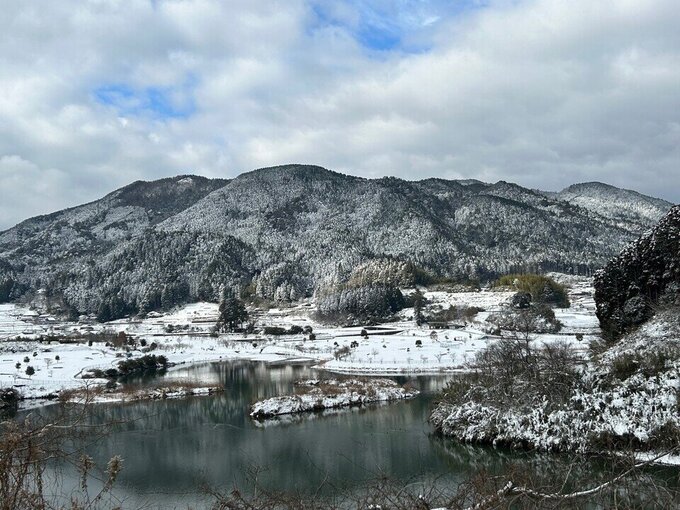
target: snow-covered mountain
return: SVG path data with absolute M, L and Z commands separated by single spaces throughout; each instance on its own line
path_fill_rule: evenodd
M 394 274 L 394 267 L 404 268 L 398 279 L 401 283 L 422 274 L 455 278 L 485 278 L 495 274 L 524 269 L 587 272 L 600 267 L 629 241 L 656 222 L 648 210 L 635 216 L 638 202 L 664 204 L 642 195 L 621 195 L 623 217 L 580 205 L 560 194 L 551 196 L 502 181 L 491 185 L 478 181 L 425 180 L 412 182 L 394 178 L 368 179 L 344 175 L 315 166 L 291 165 L 255 170 L 228 181 L 189 176 L 132 184 L 89 204 L 25 221 L 0 234 L 0 300 L 31 298 L 41 288 L 41 296 L 73 313 L 96 312 L 103 318 L 200 299 L 216 300 L 223 289 L 278 300 L 294 299 L 350 281 L 369 262 L 371 275 Z
M 635 191 L 617 188 L 613 186 L 597 182 L 588 182 L 570 186 L 556 194 L 556 198 L 572 203 L 609 219 L 626 228 L 633 229 L 637 227 L 642 229 L 660 220 L 673 204 L 664 200 L 643 195 Z
M 98 200 L 84 205 L 29 219 L 4 232 L 0 232 L 0 256 L 7 258 L 29 255 L 31 260 L 48 262 L 64 256 L 85 255 L 107 252 L 115 245 L 139 235 L 146 229 L 174 215 L 198 201 L 211 192 L 224 186 L 229 181 L 195 176 L 179 176 L 150 182 L 138 181 L 113 192 Z

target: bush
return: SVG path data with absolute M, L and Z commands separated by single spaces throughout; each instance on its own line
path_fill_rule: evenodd
M 29 377 L 35 374 L 35 370 L 32 366 L 28 366 L 25 372 Z
M 126 375 L 138 372 L 162 370 L 168 367 L 168 361 L 166 357 L 161 355 L 158 356 L 154 355 L 146 355 L 139 358 L 124 360 L 118 363 L 118 372 L 122 375 Z
M 560 331 L 562 326 L 561 322 L 557 320 L 552 309 L 545 305 L 535 305 L 528 308 L 522 309 L 511 309 L 499 314 L 492 315 L 486 320 L 490 323 L 504 330 L 514 332 L 520 334 L 526 338 L 535 333 L 556 333 Z
M 279 336 L 284 335 L 287 333 L 286 329 L 281 327 L 275 326 L 266 326 L 263 330 L 264 334 L 267 335 Z
M 472 401 L 504 407 L 518 406 L 522 407 L 529 406 L 546 398 L 553 404 L 567 402 L 579 380 L 578 358 L 572 347 L 568 343 L 558 342 L 539 348 L 533 348 L 528 340 L 506 338 L 495 342 L 476 355 L 474 364 L 475 372 L 458 378 L 453 385 L 445 390 L 444 399 L 457 404 Z
M 535 303 L 541 303 L 553 305 L 562 308 L 566 308 L 570 306 L 565 287 L 547 276 L 534 274 L 512 274 L 501 277 L 496 283 L 496 286 L 510 287 L 516 290 L 520 293 L 528 293 L 531 297 L 531 301 Z
M 0 388 L 0 409 L 15 409 L 18 407 L 18 403 L 20 399 L 20 396 L 17 390 L 13 388 Z
M 643 353 L 637 353 L 625 352 L 613 358 L 611 362 L 610 374 L 619 380 L 623 381 L 639 372 L 647 378 L 655 377 L 667 369 L 672 363 L 680 358 L 680 347 L 669 345 L 653 348 Z
M 484 311 L 482 309 L 477 307 L 459 306 L 452 305 L 447 309 L 431 312 L 422 319 L 426 322 L 446 322 L 470 320 L 481 311 Z
M 626 380 L 637 372 L 639 367 L 639 362 L 634 355 L 626 353 L 617 357 L 612 361 L 611 370 L 611 375 L 622 381 Z
M 343 346 L 335 351 L 334 356 L 336 359 L 340 359 L 350 354 L 351 350 L 349 346 Z

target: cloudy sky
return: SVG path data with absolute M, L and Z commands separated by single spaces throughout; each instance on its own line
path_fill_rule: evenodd
M 294 162 L 319 164 L 335 170 L 368 177 L 388 175 L 417 179 L 431 176 L 513 181 L 533 188 L 558 189 L 575 182 L 598 180 L 680 202 L 680 4 L 677 0 L 91 0 L 66 1 L 5 0 L 0 21 L 0 230 L 30 216 L 93 200 L 136 179 L 152 179 L 186 173 L 228 177 L 259 167 Z

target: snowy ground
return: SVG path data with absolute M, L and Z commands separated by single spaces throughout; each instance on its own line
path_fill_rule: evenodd
M 86 370 L 114 368 L 127 354 L 96 341 L 88 347 L 87 335 L 108 332 L 114 334 L 123 331 L 136 339 L 159 345 L 152 353 L 165 355 L 171 363 L 193 363 L 232 359 L 247 359 L 281 363 L 306 359 L 334 372 L 373 375 L 386 375 L 400 373 L 434 373 L 459 370 L 494 338 L 485 333 L 484 321 L 490 314 L 499 312 L 513 293 L 487 290 L 478 292 L 424 292 L 431 306 L 474 306 L 485 309 L 470 322 L 461 324 L 462 329 L 429 330 L 426 325 L 419 327 L 412 321 L 413 309 L 401 311 L 399 321 L 381 325 L 382 329 L 368 330 L 368 338 L 360 337 L 361 328 L 331 328 L 317 323 L 313 318 L 314 307 L 308 300 L 286 309 L 250 310 L 259 325 L 313 326 L 317 340 L 307 340 L 304 335 L 273 337 L 243 334 L 210 336 L 218 314 L 217 304 L 195 303 L 166 314 L 151 314 L 143 320 L 125 319 L 102 324 L 89 321 L 65 322 L 13 304 L 0 305 L 0 387 L 14 386 L 26 397 L 44 397 L 65 389 L 79 388 L 94 381 L 79 378 Z M 599 334 L 590 280 L 581 278 L 570 281 L 572 308 L 555 311 L 564 328 L 559 335 L 536 335 L 536 342 L 566 340 L 585 350 L 590 338 Z M 48 335 L 67 336 L 76 343 L 38 342 L 38 337 Z M 355 341 L 359 343 L 345 355 L 336 358 L 336 352 Z M 586 335 L 582 345 L 575 340 L 577 332 Z M 139 348 L 128 354 L 137 358 L 144 354 Z M 27 366 L 33 367 L 35 375 L 26 375 Z
M 327 379 L 302 381 L 296 383 L 297 389 L 297 394 L 293 395 L 272 397 L 255 403 L 251 408 L 250 417 L 257 419 L 264 419 L 282 415 L 361 405 L 369 403 L 391 401 L 412 398 L 419 394 L 418 390 L 402 387 L 392 380 L 386 379 L 349 379 L 345 380 Z

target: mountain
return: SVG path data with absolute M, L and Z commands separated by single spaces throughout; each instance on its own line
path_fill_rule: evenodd
M 224 186 L 228 181 L 194 176 L 180 176 L 150 182 L 138 181 L 113 192 L 101 199 L 84 205 L 29 219 L 0 234 L 0 252 L 3 256 L 20 258 L 27 254 L 33 261 L 46 263 L 63 256 L 91 255 L 97 253 L 105 253 L 117 244 L 137 236 L 147 229 L 178 213 L 203 198 L 211 192 Z
M 197 299 L 216 300 L 222 292 L 254 294 L 265 299 L 290 300 L 337 287 L 350 281 L 365 281 L 365 275 L 390 275 L 392 283 L 408 284 L 425 275 L 460 279 L 485 278 L 516 270 L 558 270 L 584 273 L 601 267 L 627 243 L 655 223 L 647 213 L 634 214 L 639 208 L 621 198 L 627 219 L 577 204 L 558 195 L 551 196 L 502 181 L 491 185 L 476 180 L 456 181 L 437 179 L 406 181 L 392 177 L 368 179 L 340 174 L 316 166 L 288 165 L 251 171 L 228 181 L 186 176 L 151 182 L 137 182 L 90 204 L 27 220 L 0 234 L 0 300 L 44 298 L 52 305 L 73 313 L 99 313 L 100 319 L 175 305 Z M 631 200 L 652 203 L 656 200 L 636 194 Z
M 558 199 L 566 201 L 600 215 L 614 222 L 621 227 L 633 230 L 642 230 L 659 221 L 673 205 L 664 200 L 643 195 L 635 191 L 617 188 L 613 186 L 597 182 L 590 182 L 571 185 L 555 195 Z
M 595 297 L 597 305 L 597 314 L 605 336 L 613 340 L 641 325 L 657 311 L 670 307 L 680 307 L 680 206 L 674 206 L 656 226 L 627 247 L 621 254 L 610 261 L 595 277 Z

